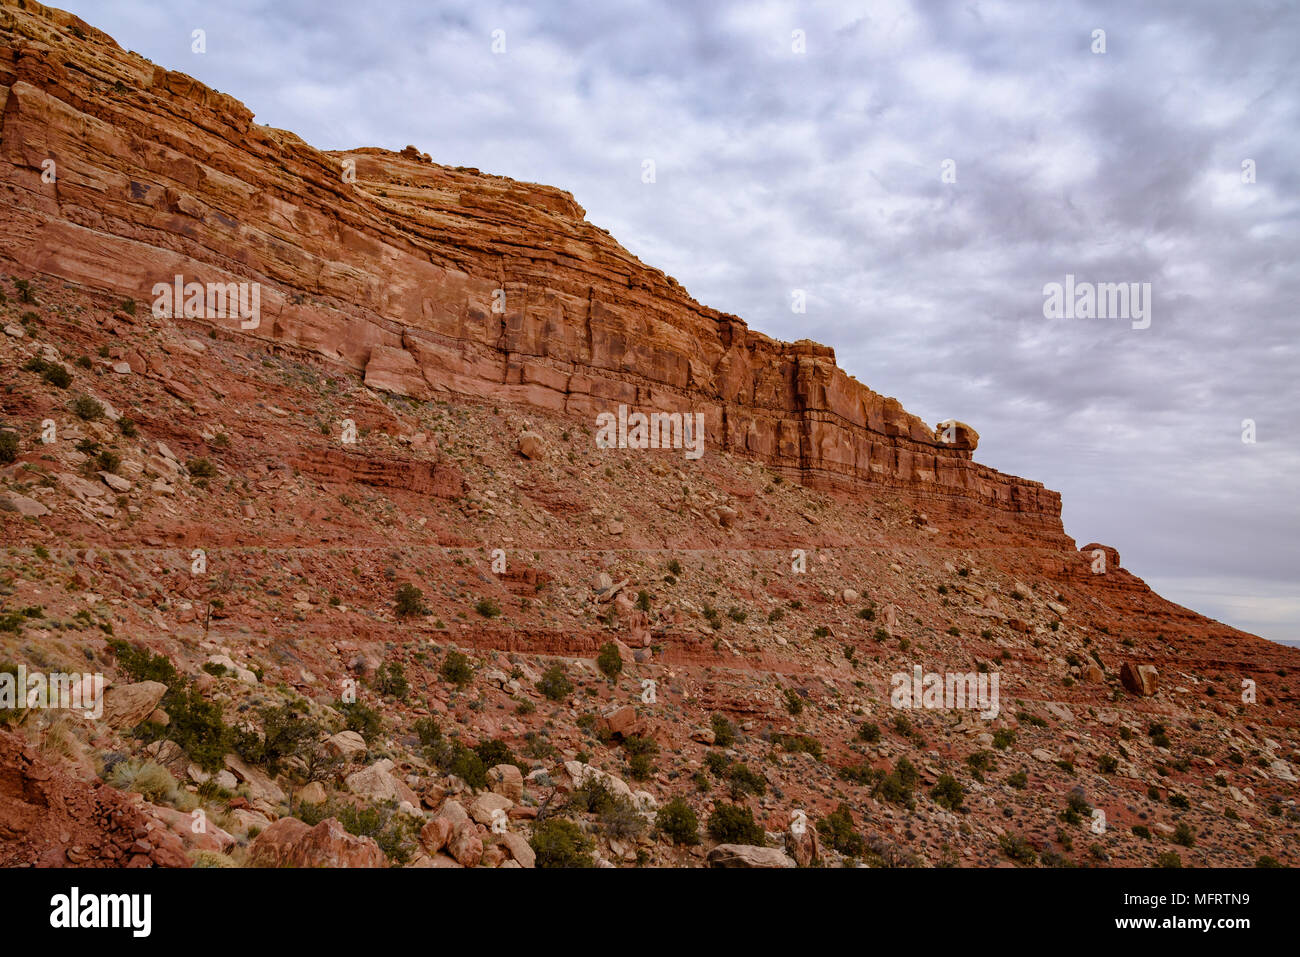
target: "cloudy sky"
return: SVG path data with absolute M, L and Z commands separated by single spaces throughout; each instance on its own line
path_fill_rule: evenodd
M 944 3 L 652 2 L 569 3 L 414 0 L 326 3 L 315 0 L 61 0 L 123 45 L 243 100 L 263 123 L 294 131 L 319 148 L 415 145 L 438 161 L 563 187 L 640 259 L 673 275 L 697 298 L 781 339 L 809 337 L 834 347 L 842 367 L 930 422 L 955 415 L 980 430 L 978 460 L 1062 491 L 1066 529 L 1081 544 L 1095 540 L 1118 547 L 1125 565 L 1170 599 L 1268 638 L 1300 642 L 1299 276 L 1300 8 L 1289 2 Z M 1044 284 L 1076 282 L 1151 284 L 1150 327 L 1139 330 L 1129 318 L 1045 318 Z M 807 314 L 790 311 L 794 289 L 806 291 Z M 192 53 L 192 30 L 206 30 L 206 53 Z M 1245 419 L 1253 420 L 1256 442 L 1243 442 Z M 646 159 L 654 161 L 654 183 L 642 182 Z

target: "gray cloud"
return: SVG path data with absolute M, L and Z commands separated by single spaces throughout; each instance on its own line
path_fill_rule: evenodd
M 981 430 L 980 460 L 1061 490 L 1070 534 L 1118 546 L 1127 566 L 1178 602 L 1275 639 L 1300 640 L 1300 506 L 1296 506 L 1298 378 L 1300 84 L 1293 51 L 1300 47 L 1300 9 L 1282 2 L 1051 3 L 1037 8 L 994 2 L 861 4 L 636 2 L 628 4 L 425 2 L 326 4 L 305 1 L 62 0 L 122 44 L 244 100 L 264 123 L 293 130 L 320 148 L 416 145 L 441 161 L 563 187 L 635 254 L 679 279 L 699 299 L 780 338 L 812 337 L 834 346 L 845 369 L 930 421 L 956 414 Z M 1071 273 L 1091 282 L 1152 282 L 1155 314 L 1148 330 L 1117 320 L 1044 320 L 1042 287 Z M 790 314 L 792 289 L 808 291 L 808 315 Z M 208 53 L 190 53 L 190 30 L 207 29 Z M 1256 420 L 1258 444 L 1241 443 L 1241 421 Z M 491 54 L 491 31 L 505 29 L 507 53 Z M 1106 29 L 1107 53 L 1089 52 L 1095 28 Z M 655 185 L 639 180 L 644 158 L 657 162 Z M 939 181 L 944 159 L 956 161 L 957 183 Z M 1241 183 L 1241 162 L 1256 161 L 1257 183 Z M 794 29 L 805 30 L 807 53 L 791 52 Z

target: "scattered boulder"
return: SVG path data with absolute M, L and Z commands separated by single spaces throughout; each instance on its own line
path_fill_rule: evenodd
M 522 431 L 518 438 L 519 452 L 528 459 L 536 461 L 544 458 L 546 454 L 546 444 L 542 436 L 532 431 Z
M 795 860 L 779 849 L 775 848 L 733 844 L 719 844 L 707 853 L 708 866 L 716 868 L 794 868 L 798 866 Z
M 130 729 L 139 724 L 152 713 L 168 690 L 165 684 L 153 680 L 124 685 L 114 685 L 104 692 L 102 719 L 115 729 Z
M 1158 670 L 1152 665 L 1135 665 L 1130 662 L 1124 662 L 1120 671 L 1121 682 L 1126 689 L 1136 695 L 1147 697 L 1154 696 L 1158 690 Z
M 501 764 L 492 767 L 487 771 L 487 776 L 491 790 L 514 803 L 521 802 L 523 795 L 523 778 L 522 773 L 517 766 L 506 764 Z
M 387 859 L 373 839 L 350 835 L 335 818 L 327 818 L 313 828 L 294 818 L 281 818 L 260 833 L 249 847 L 249 864 L 258 867 L 319 867 L 334 868 L 387 867 Z

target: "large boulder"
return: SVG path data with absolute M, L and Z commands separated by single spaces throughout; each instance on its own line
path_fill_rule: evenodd
M 1157 693 L 1159 673 L 1155 666 L 1147 664 L 1135 665 L 1130 662 L 1124 662 L 1121 668 L 1120 675 L 1121 681 L 1124 687 L 1133 694 L 1148 697 L 1153 696 Z
M 373 839 L 350 835 L 335 818 L 327 818 L 313 828 L 294 818 L 282 818 L 260 833 L 250 846 L 249 864 L 258 867 L 303 867 L 352 868 L 387 867 L 387 859 Z
M 412 789 L 397 777 L 390 773 L 394 765 L 391 759 L 384 759 L 368 767 L 347 776 L 344 783 L 352 793 L 379 802 L 393 800 L 399 802 L 407 802 L 417 809 L 420 805 L 419 798 Z
M 491 827 L 494 821 L 507 812 L 514 805 L 511 800 L 498 793 L 488 791 L 478 795 L 467 809 L 470 816 L 474 821 L 487 827 Z
M 612 737 L 621 738 L 644 735 L 646 730 L 645 722 L 639 717 L 635 708 L 631 705 L 625 705 L 609 710 L 601 715 L 598 722 L 601 729 Z
M 168 690 L 165 684 L 153 680 L 124 685 L 114 685 L 104 692 L 102 719 L 115 729 L 129 729 L 139 724 L 154 711 Z
M 602 780 L 613 794 L 633 800 L 633 794 L 630 787 L 621 779 L 616 776 L 587 764 L 573 760 L 564 762 L 564 770 L 568 780 L 559 783 L 568 785 L 570 789 L 580 788 L 590 781 Z
M 776 848 L 731 844 L 721 844 L 710 850 L 707 856 L 708 866 L 717 868 L 797 868 L 797 862 L 782 851 Z
M 504 764 L 494 766 L 488 770 L 487 776 L 491 790 L 515 803 L 521 802 L 523 795 L 523 776 L 519 768 L 513 765 Z
M 325 742 L 326 749 L 332 756 L 347 760 L 358 754 L 364 755 L 367 750 L 367 746 L 364 739 L 357 731 L 345 730 L 329 737 Z
M 971 426 L 966 423 L 953 419 L 939 422 L 934 431 L 934 440 L 952 448 L 973 451 L 978 447 L 979 433 Z
M 1082 546 L 1079 550 L 1097 574 L 1103 574 L 1121 567 L 1119 553 L 1115 548 L 1097 543 L 1090 543 Z
M 538 460 L 544 458 L 546 453 L 546 444 L 542 436 L 532 431 L 522 431 L 518 437 L 519 452 L 525 457 L 531 460 Z
M 271 805 L 278 805 L 286 800 L 286 793 L 265 773 L 249 766 L 236 754 L 228 753 L 223 760 L 226 768 L 238 782 L 244 784 L 247 788 L 249 799 L 255 803 L 262 802 Z
M 478 830 L 471 821 L 463 821 L 455 825 L 451 836 L 447 844 L 447 853 L 457 862 L 465 867 L 472 867 L 478 865 L 483 855 L 483 842 Z

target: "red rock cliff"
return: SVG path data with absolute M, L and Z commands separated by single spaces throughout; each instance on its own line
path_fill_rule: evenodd
M 368 385 L 422 398 L 440 390 L 517 400 L 591 419 L 624 403 L 641 410 L 704 411 L 708 445 L 761 459 L 810 483 L 857 490 L 874 483 L 906 489 L 925 507 L 949 514 L 1010 520 L 1026 535 L 1063 540 L 1058 493 L 975 463 L 965 431 L 954 442 L 837 368 L 832 349 L 812 342 L 780 343 L 693 299 L 671 277 L 646 266 L 585 218 L 583 209 L 564 191 L 433 163 L 414 150 L 331 153 L 313 149 L 291 133 L 257 125 L 247 107 L 183 74 L 155 66 L 76 17 L 29 1 L 22 10 L 8 0 L 0 10 L 0 105 L 4 117 L 0 145 L 0 259 L 15 270 L 44 273 L 152 303 L 155 282 L 260 282 L 261 323 L 245 333 L 318 352 L 364 373 Z M 238 318 L 216 322 L 237 329 Z

